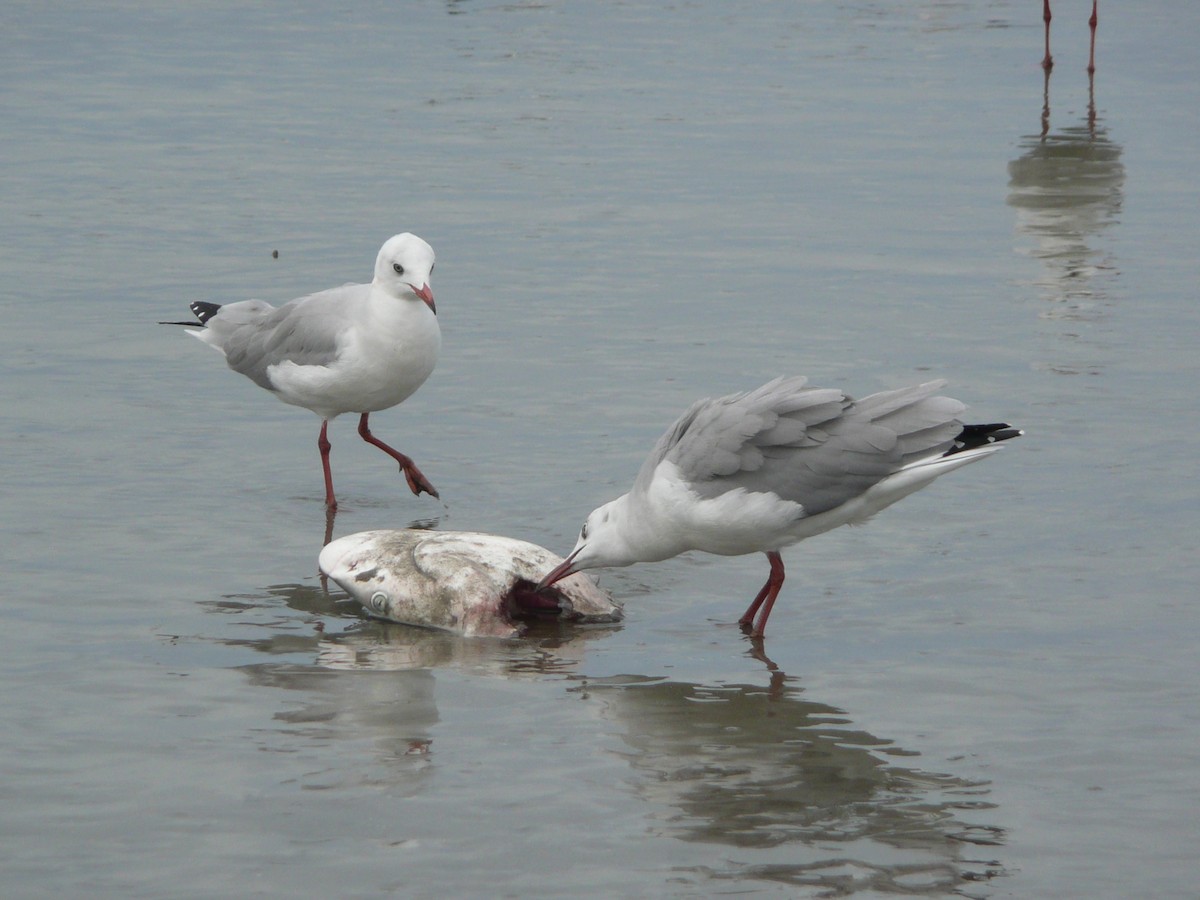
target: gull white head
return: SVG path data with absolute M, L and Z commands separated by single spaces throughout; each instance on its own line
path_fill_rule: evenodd
M 628 495 L 624 495 L 597 508 L 590 513 L 582 527 L 575 547 L 562 563 L 545 576 L 537 586 L 539 590 L 548 587 L 561 579 L 581 570 L 598 567 L 622 567 L 638 562 L 653 561 L 653 559 L 637 553 L 631 546 L 626 533 L 626 503 Z
M 374 274 L 374 283 L 392 295 L 401 298 L 416 298 L 422 300 L 436 314 L 436 306 L 429 284 L 435 261 L 435 255 L 431 246 L 421 238 L 410 233 L 403 233 L 394 236 L 384 243 L 377 258 Z

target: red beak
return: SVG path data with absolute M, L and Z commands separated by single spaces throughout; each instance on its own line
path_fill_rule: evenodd
M 428 284 L 424 284 L 420 289 L 413 287 L 414 293 L 436 314 L 436 307 L 433 294 Z
M 535 590 L 540 591 L 551 586 L 558 581 L 574 573 L 573 564 L 573 560 L 579 551 L 578 549 L 573 552 L 560 564 L 548 573 L 537 585 Z

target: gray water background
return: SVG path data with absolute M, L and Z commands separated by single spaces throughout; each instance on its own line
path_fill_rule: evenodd
M 1055 3 L 1055 71 L 1043 92 L 1040 3 L 481 3 L 362 4 L 347 13 L 309 4 L 8 3 L 1 12 L 0 378 L 0 886 L 5 897 L 883 896 L 1194 897 L 1200 785 L 1197 579 L 1197 159 L 1200 154 L 1200 10 L 1193 3 L 1102 4 L 1093 116 L 1089 116 L 1086 2 Z M 787 552 L 789 576 L 760 660 L 732 622 L 766 576 L 763 558 L 690 557 L 601 575 L 628 612 L 618 629 L 540 633 L 518 644 L 470 641 L 367 621 L 315 577 L 324 519 L 314 416 L 278 403 L 175 328 L 190 301 L 279 300 L 368 275 L 379 244 L 404 229 L 432 242 L 445 353 L 430 381 L 400 408 L 373 417 L 374 431 L 417 459 L 444 499 L 413 498 L 389 462 L 338 419 L 332 430 L 339 533 L 412 524 L 498 532 L 567 551 L 587 510 L 624 490 L 659 432 L 692 401 L 796 372 L 858 394 L 944 376 L 979 421 L 1012 420 L 1028 433 L 1006 451 L 902 502 L 865 528 L 828 534 Z

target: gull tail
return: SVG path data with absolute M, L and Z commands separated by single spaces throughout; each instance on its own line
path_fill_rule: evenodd
M 820 515 L 831 516 L 831 524 L 810 533 L 814 534 L 839 524 L 861 524 L 881 510 L 930 483 L 940 476 L 997 452 L 1002 448 L 998 443 L 1022 435 L 1022 431 L 1006 423 L 994 423 L 963 426 L 952 447 L 943 453 L 921 457 L 907 464 L 843 505 Z
M 218 304 L 201 301 L 195 301 L 188 305 L 198 321 L 161 321 L 157 324 L 178 325 L 192 327 L 205 325 L 222 307 Z
M 889 505 L 923 487 L 942 475 L 1003 449 L 997 443 L 1022 435 L 1022 431 L 1006 423 L 965 425 L 955 440 L 955 445 L 940 455 L 923 457 L 906 465 L 870 488 L 853 502 L 860 504 L 848 515 L 846 521 L 851 524 L 859 524 Z

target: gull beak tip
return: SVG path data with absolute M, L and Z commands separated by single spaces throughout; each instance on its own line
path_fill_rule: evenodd
M 427 282 L 419 288 L 413 287 L 414 292 L 431 310 L 436 316 L 436 306 L 433 294 Z
M 563 577 L 559 572 L 557 567 L 541 579 L 537 584 L 535 588 L 535 592 L 541 592 L 548 588 Z
M 536 586 L 535 591 L 541 591 L 551 586 L 562 579 L 575 573 L 573 563 L 577 551 L 569 556 L 554 568 L 541 579 Z

